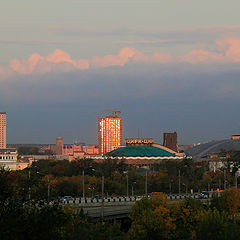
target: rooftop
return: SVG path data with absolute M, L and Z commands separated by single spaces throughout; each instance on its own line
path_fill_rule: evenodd
M 171 157 L 176 155 L 160 148 L 155 147 L 151 146 L 125 146 L 127 147 L 122 147 L 114 150 L 106 154 L 106 156 L 110 156 L 127 157 Z

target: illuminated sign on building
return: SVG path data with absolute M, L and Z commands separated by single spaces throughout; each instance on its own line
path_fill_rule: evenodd
M 154 143 L 154 139 L 147 139 L 138 138 L 134 139 L 125 139 L 125 144 L 128 145 L 150 145 Z

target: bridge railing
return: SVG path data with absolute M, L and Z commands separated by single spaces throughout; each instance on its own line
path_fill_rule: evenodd
M 111 197 L 100 199 L 102 198 L 74 198 L 69 200 L 65 200 L 61 203 L 66 204 L 70 204 L 87 205 L 98 205 L 102 203 L 102 201 L 107 204 L 117 204 L 117 205 L 121 203 L 133 203 L 137 201 L 142 199 L 145 196 L 138 196 L 122 197 L 118 196 L 120 197 Z M 191 197 L 191 198 L 198 199 L 202 199 L 200 195 L 198 194 L 180 194 L 182 195 L 174 194 L 170 194 L 172 195 L 167 195 L 167 199 L 171 201 L 178 200 L 180 200 Z M 209 195 L 206 199 L 212 197 L 212 195 Z

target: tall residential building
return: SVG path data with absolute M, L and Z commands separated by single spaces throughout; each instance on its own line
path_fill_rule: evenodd
M 98 131 L 99 149 L 99 153 L 103 155 L 104 154 L 113 150 L 118 147 L 120 147 L 122 143 L 122 122 L 120 117 L 116 116 L 106 116 L 108 117 L 98 119 Z
M 0 148 L 6 148 L 6 112 L 0 112 Z

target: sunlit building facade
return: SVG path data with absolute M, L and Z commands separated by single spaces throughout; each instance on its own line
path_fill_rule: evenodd
M 0 148 L 6 148 L 6 112 L 0 112 Z
M 98 128 L 99 148 L 99 153 L 102 155 L 115 149 L 116 148 L 120 147 L 122 142 L 122 122 L 120 117 L 114 116 L 106 116 L 108 117 L 98 119 Z

